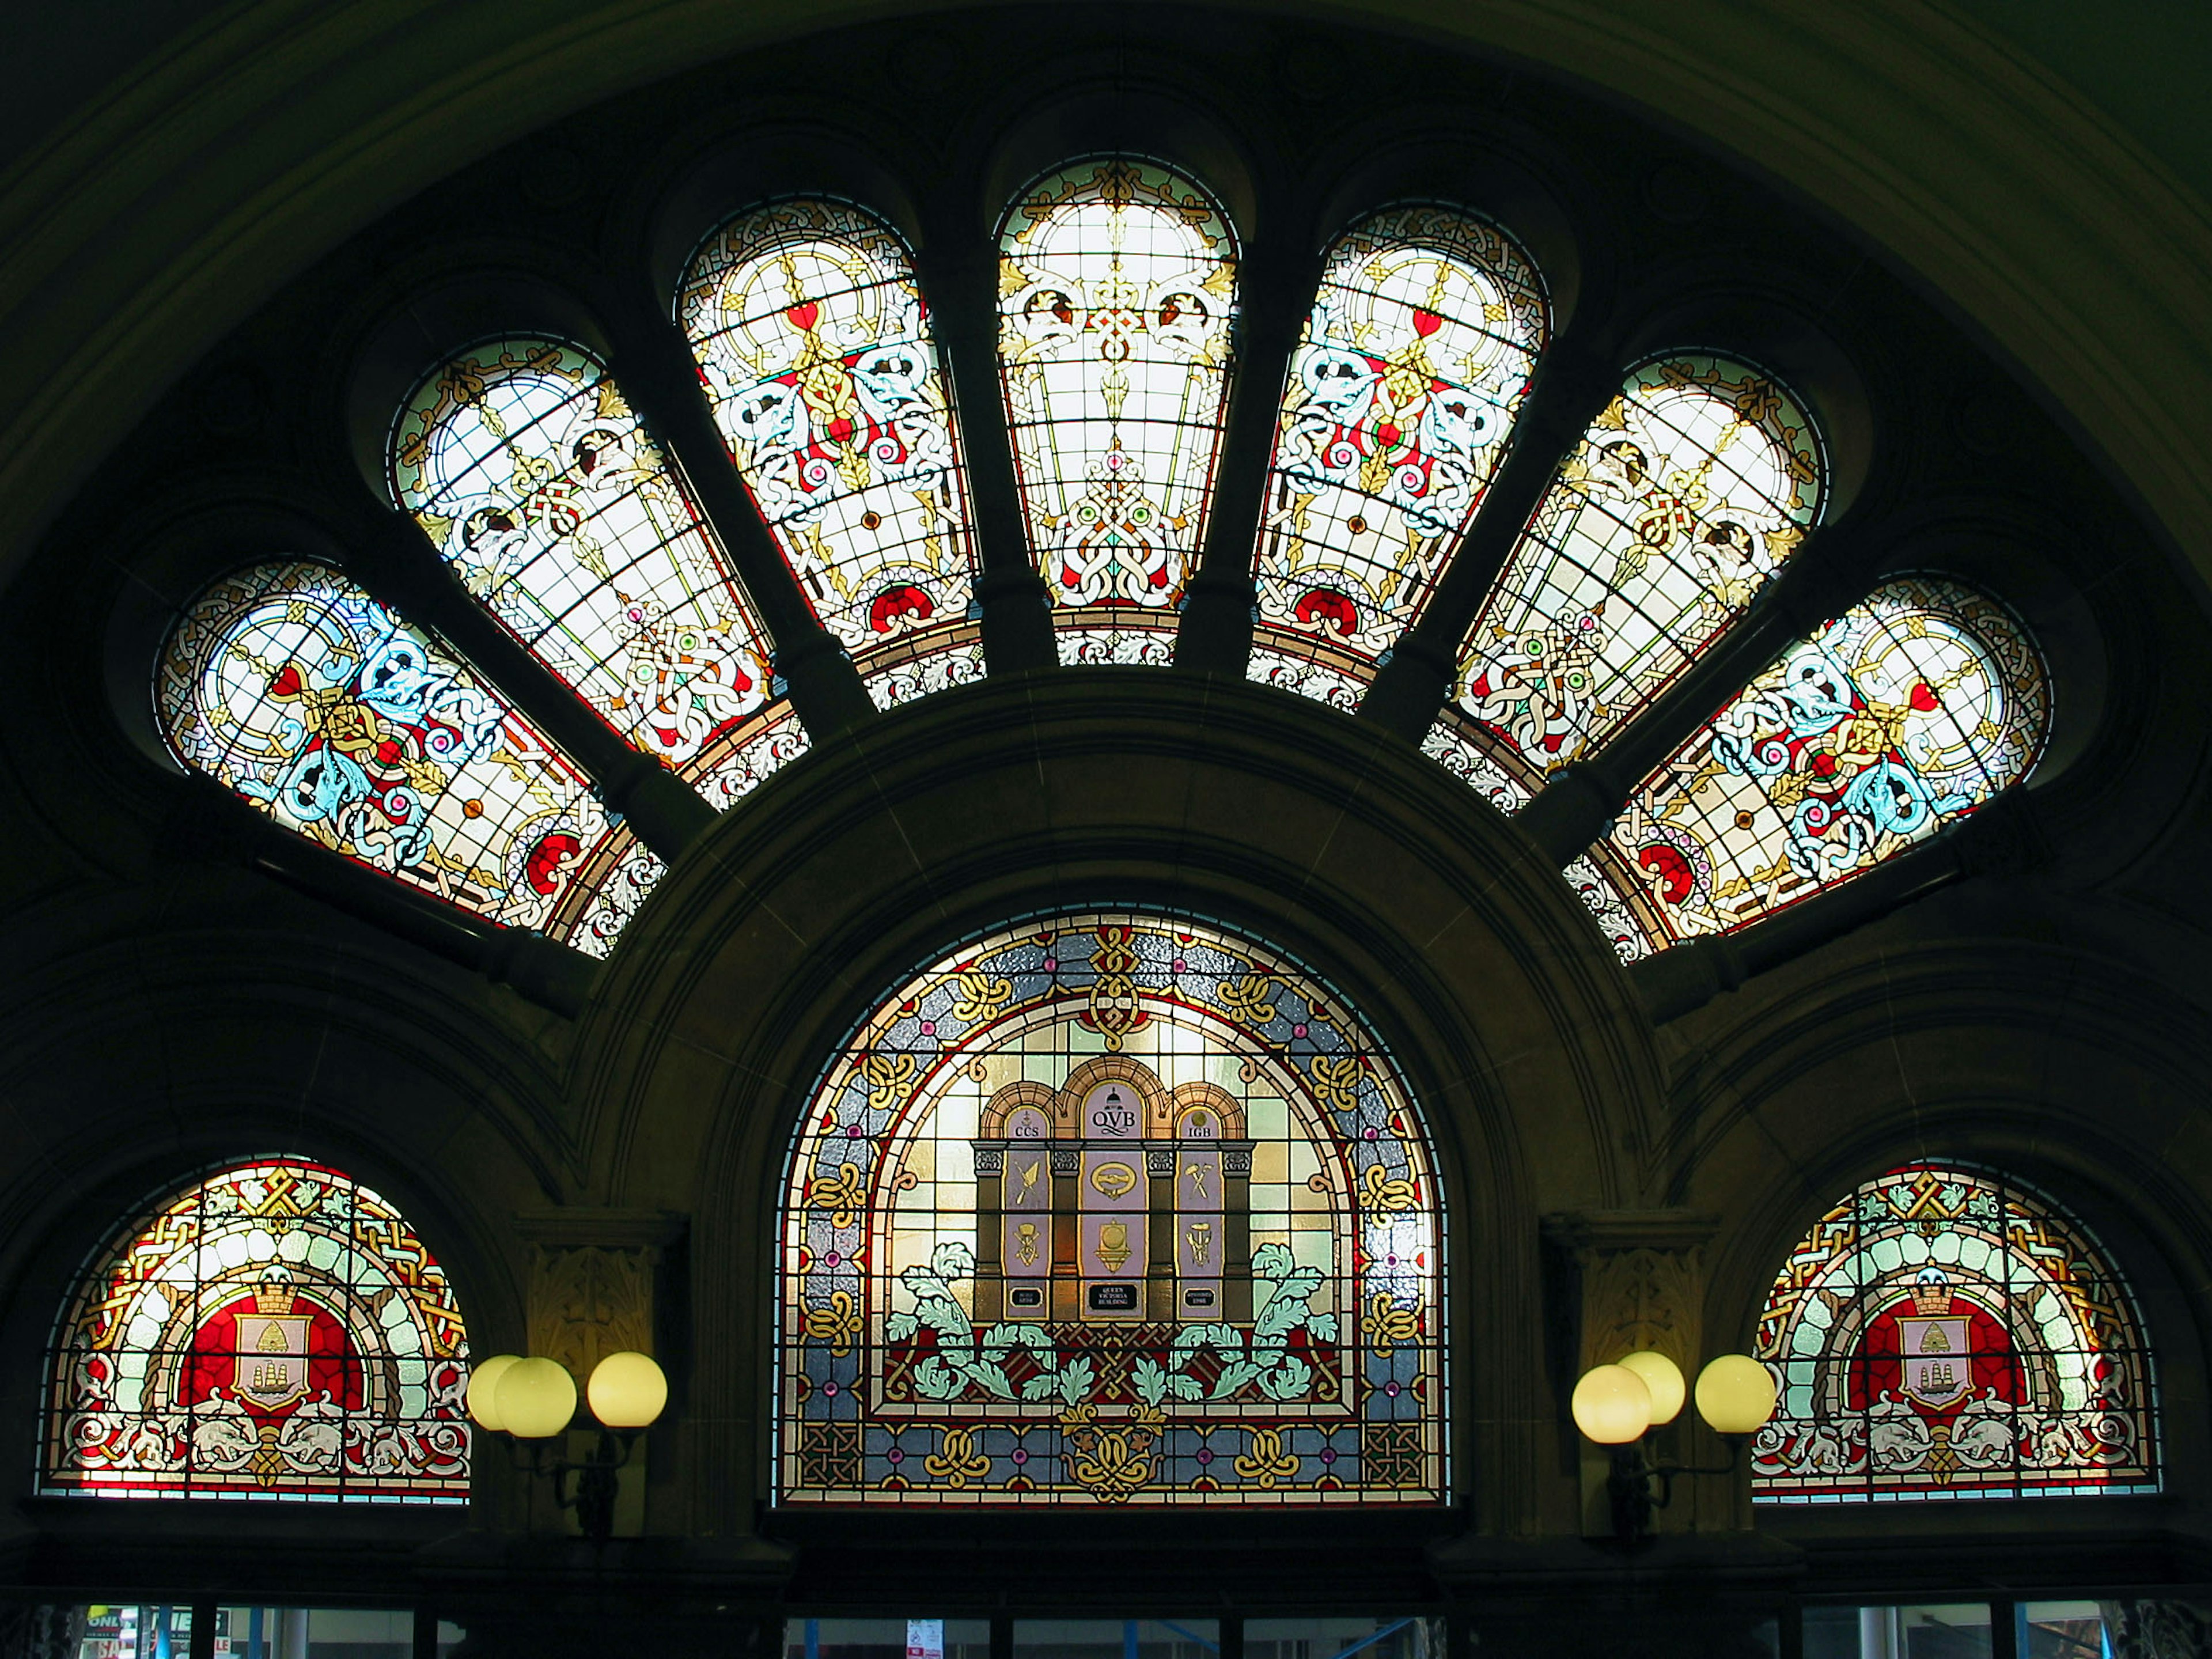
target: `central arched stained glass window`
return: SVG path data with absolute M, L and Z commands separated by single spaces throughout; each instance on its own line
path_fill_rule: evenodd
M 908 248 L 885 224 L 854 205 L 822 198 L 772 202 L 732 218 L 706 240 L 689 266 L 677 306 L 731 453 L 817 617 L 855 657 L 873 700 L 885 707 L 983 676 L 983 663 L 971 608 L 975 555 L 965 484 L 942 370 Z
M 1118 156 L 1078 162 L 1038 180 L 1011 208 L 1000 231 L 1000 356 L 1002 384 L 1033 553 L 1054 601 L 1062 661 L 1166 663 L 1171 658 L 1176 616 L 1206 519 L 1218 441 L 1236 288 L 1237 245 L 1224 215 L 1198 183 L 1157 162 Z
M 1416 1109 L 1385 1051 L 1339 996 L 1282 954 L 1208 924 L 1150 913 L 1103 911 L 1037 918 L 975 941 L 891 991 L 834 1059 L 808 1106 L 795 1143 L 783 1221 L 779 1492 L 782 1502 L 978 1504 L 1439 1502 L 1444 1492 L 1442 1218 L 1432 1162 Z
M 1547 307 L 1534 265 L 1500 229 L 1461 210 L 1421 204 L 1384 210 L 1353 227 L 1333 246 L 1285 393 L 1255 566 L 1261 634 L 1250 659 L 1250 677 L 1349 708 L 1355 707 L 1376 662 L 1419 617 L 1489 482 L 1548 329 Z

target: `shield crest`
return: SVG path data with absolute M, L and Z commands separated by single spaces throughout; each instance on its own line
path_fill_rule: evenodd
M 1972 1369 L 1968 1355 L 1968 1320 L 1962 1316 L 1899 1318 L 1902 1364 L 1902 1390 L 1912 1400 L 1932 1411 L 1942 1411 L 1963 1400 L 1972 1387 Z
M 307 1345 L 310 1320 L 307 1315 L 276 1315 L 258 1313 L 236 1315 L 237 1337 L 234 1382 L 238 1393 L 249 1404 L 263 1411 L 278 1411 L 304 1398 L 308 1384 Z

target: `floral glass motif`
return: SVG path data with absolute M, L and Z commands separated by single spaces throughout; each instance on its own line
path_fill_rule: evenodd
M 2158 1451 L 2150 1358 L 2128 1289 L 2095 1241 L 2051 1201 L 2000 1176 L 1971 1169 L 1915 1163 L 1863 1183 L 1822 1217 L 1785 1262 L 1761 1317 L 1755 1353 L 1776 1375 L 1780 1407 L 1752 1443 L 1753 1499 L 1771 1502 L 2068 1495 L 2156 1491 Z
M 1473 720 L 1495 732 L 1531 781 L 1599 747 L 1720 635 L 1797 547 L 1819 516 L 1826 471 L 1818 434 L 1796 402 L 1763 372 L 1709 356 L 1674 356 L 1638 368 L 1568 461 L 1475 618 L 1462 652 L 1453 720 Z
M 217 581 L 190 605 L 168 638 L 158 671 L 157 702 L 164 732 L 175 754 L 282 824 L 334 851 L 503 926 L 537 929 L 564 941 L 573 936 L 604 872 L 628 845 L 627 833 L 611 830 L 574 764 L 431 638 L 322 564 L 297 562 L 258 565 Z
M 1363 687 L 1376 661 L 1419 617 L 1489 481 L 1548 329 L 1547 305 L 1533 265 L 1503 231 L 1461 210 L 1431 204 L 1390 208 L 1354 226 L 1333 247 L 1285 390 L 1255 564 L 1260 622 L 1279 653 L 1314 659 Z M 1255 660 L 1252 677 L 1335 702 L 1331 681 L 1296 679 Z
M 598 360 L 574 344 L 518 337 L 488 341 L 459 354 L 425 378 L 399 414 L 389 461 L 393 492 L 471 592 L 535 655 L 635 748 L 671 765 L 719 806 L 710 775 L 779 712 L 766 635 L 732 571 L 661 452 Z
M 796 1139 L 784 1217 L 779 1490 L 783 1501 L 946 1504 L 1438 1502 L 1444 1489 L 1441 1220 L 1432 1164 L 1417 1112 L 1386 1054 L 1335 994 L 1280 954 L 1209 924 L 1150 913 L 1103 912 L 1043 916 L 975 940 L 900 987 L 856 1029 L 816 1089 Z
M 471 1435 L 463 1401 L 469 1369 L 465 1330 L 444 1272 L 387 1201 L 336 1170 L 301 1158 L 272 1157 L 214 1170 L 122 1231 L 89 1261 L 57 1332 L 50 1363 L 42 1492 L 121 1497 L 226 1497 L 464 1503 L 468 1497 Z
M 2027 775 L 2042 749 L 2050 720 L 2048 680 L 2039 654 L 2018 620 L 1997 603 L 1942 576 L 1916 575 L 1892 581 L 1784 655 L 1639 786 L 1597 854 L 1614 865 L 1656 946 L 1741 927 L 1864 871 L 1964 816 Z
M 692 258 L 677 306 L 731 453 L 818 618 L 856 658 L 878 703 L 885 706 L 981 676 L 976 624 L 970 619 L 975 556 L 965 485 L 939 356 L 907 246 L 883 222 L 849 203 L 811 198 L 771 203 L 734 217 L 710 236 Z
M 1064 661 L 1164 661 L 1210 497 L 1218 439 L 1236 287 L 1237 244 L 1221 210 L 1196 183 L 1157 163 L 1115 156 L 1076 163 L 1042 179 L 1011 209 L 1001 232 L 1000 355 L 1003 388 L 1035 557 L 1054 599 Z M 1155 636 L 1149 647 L 1115 643 L 1131 633 Z

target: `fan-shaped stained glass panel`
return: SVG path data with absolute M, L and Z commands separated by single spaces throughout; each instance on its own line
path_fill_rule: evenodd
M 819 198 L 773 202 L 729 220 L 693 256 L 678 307 L 731 453 L 818 618 L 855 656 L 879 704 L 898 702 L 981 675 L 972 606 L 975 558 L 965 484 L 940 362 L 907 247 L 887 225 L 853 204 Z
M 1636 370 L 1569 460 L 1479 612 L 1462 649 L 1454 717 L 1474 720 L 1498 732 L 1532 781 L 1602 744 L 1720 635 L 1794 551 L 1820 515 L 1825 467 L 1817 432 L 1795 399 L 1764 373 L 1709 356 L 1676 356 Z
M 1000 351 L 1003 386 L 1034 556 L 1054 599 L 1064 661 L 1164 661 L 1171 653 L 1175 618 L 1205 523 L 1218 447 L 1236 288 L 1237 246 L 1224 216 L 1200 185 L 1158 163 L 1115 156 L 1074 164 L 1039 180 L 1012 209 L 1001 230 Z
M 50 1359 L 42 1491 L 118 1497 L 297 1498 L 461 1503 L 468 1498 L 471 1433 L 464 1407 L 469 1353 L 465 1328 L 443 1270 L 401 1216 L 380 1196 L 323 1164 L 275 1157 L 217 1169 L 128 1224 L 89 1261 L 58 1328 Z
M 1376 661 L 1419 617 L 1489 481 L 1548 329 L 1548 308 L 1533 264 L 1500 229 L 1461 210 L 1432 204 L 1390 208 L 1358 224 L 1333 247 L 1285 390 L 1255 562 L 1259 617 L 1277 655 L 1310 659 L 1363 686 Z M 1253 677 L 1335 702 L 1330 680 L 1288 676 L 1273 661 L 1255 657 Z
M 1944 577 L 1921 574 L 1893 580 L 1785 654 L 1640 785 L 1598 852 L 1619 866 L 1657 946 L 1741 927 L 1869 868 L 1975 809 L 2028 774 L 2043 746 L 2051 716 L 2047 673 L 2019 621 L 1996 602 Z
M 670 764 L 719 805 L 709 777 L 778 713 L 766 635 L 722 554 L 660 451 L 597 358 L 575 345 L 540 338 L 501 338 L 465 350 L 427 377 L 398 415 L 390 453 L 392 490 L 470 590 L 544 665 L 574 689 L 631 745 Z
M 1388 1055 L 1337 994 L 1279 953 L 1207 923 L 1145 913 L 1100 912 L 1042 917 L 975 940 L 893 991 L 832 1060 L 806 1110 L 794 1146 L 784 1218 L 779 1486 L 784 1500 L 948 1504 L 1437 1503 L 1444 1491 L 1442 1218 L 1432 1163 L 1417 1110 Z
M 276 821 L 323 846 L 501 925 L 537 929 L 564 940 L 574 936 L 605 874 L 629 848 L 628 836 L 611 829 L 584 776 L 563 754 L 432 639 L 324 565 L 301 562 L 258 566 L 219 580 L 189 606 L 168 639 L 158 671 L 157 702 L 164 732 L 175 754 Z
M 1960 1167 L 1915 1163 L 1864 1183 L 1823 1216 L 1784 1264 L 1761 1317 L 1755 1353 L 1776 1375 L 1778 1412 L 1752 1443 L 1753 1500 L 1768 1502 L 2073 1495 L 2156 1491 L 2158 1449 L 2150 1356 L 2125 1282 L 2081 1226 L 2046 1199 L 1998 1175 Z

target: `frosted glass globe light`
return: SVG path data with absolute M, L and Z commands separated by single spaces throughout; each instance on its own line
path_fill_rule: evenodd
M 1656 1351 L 1644 1350 L 1628 1354 L 1617 1363 L 1624 1368 L 1632 1371 L 1644 1382 L 1651 1398 L 1650 1424 L 1655 1427 L 1670 1423 L 1679 1415 L 1686 1398 L 1687 1387 L 1680 1367 L 1668 1356 Z
M 1601 1364 L 1588 1370 L 1577 1383 L 1571 1400 L 1571 1413 L 1579 1429 L 1590 1440 L 1601 1445 L 1626 1445 L 1641 1437 L 1651 1423 L 1653 1401 L 1649 1389 L 1638 1374 L 1619 1364 Z
M 523 1439 L 547 1439 L 565 1431 L 574 1413 L 577 1396 L 574 1379 L 564 1367 L 551 1358 L 532 1357 L 520 1359 L 501 1373 L 493 1393 L 493 1403 L 507 1431 Z
M 495 1407 L 495 1388 L 501 1376 L 518 1361 L 518 1355 L 497 1354 L 486 1358 L 473 1366 L 465 1395 L 465 1405 L 469 1415 L 478 1427 L 496 1432 L 507 1426 Z
M 666 1404 L 667 1385 L 664 1372 L 650 1356 L 634 1351 L 622 1351 L 604 1356 L 592 1372 L 586 1391 L 590 1409 L 601 1425 L 611 1429 L 643 1429 L 656 1420 Z
M 1775 1382 L 1766 1367 L 1747 1355 L 1723 1355 L 1711 1361 L 1699 1374 L 1694 1392 L 1698 1412 L 1712 1429 L 1722 1434 L 1749 1434 L 1765 1425 L 1774 1413 L 1778 1401 Z

